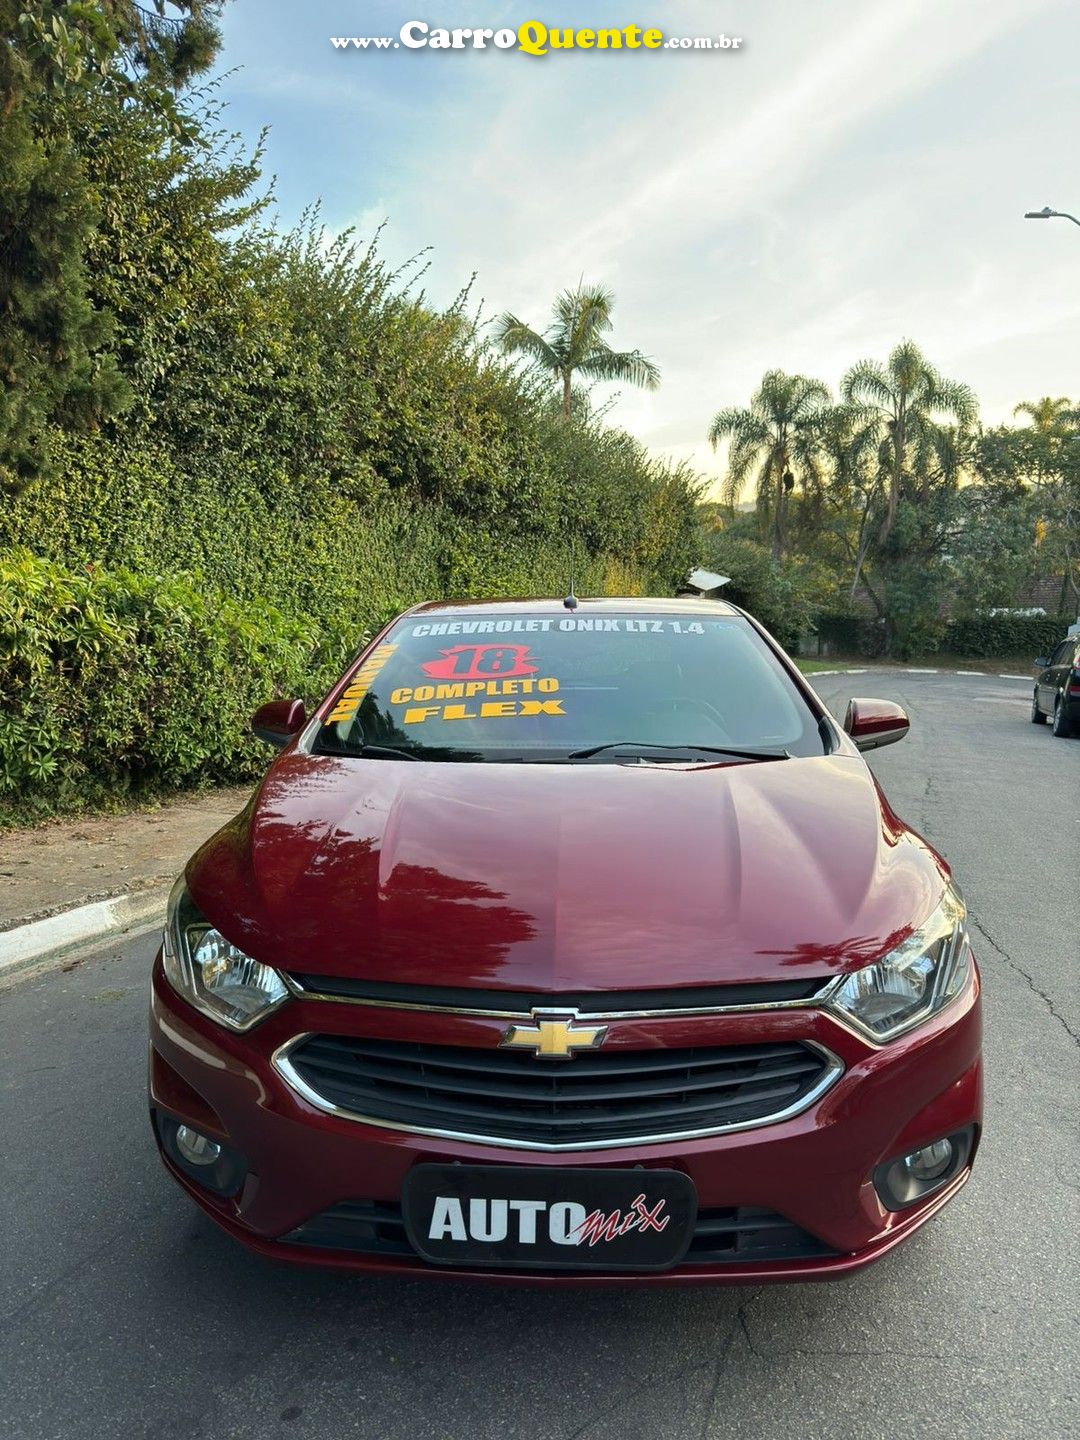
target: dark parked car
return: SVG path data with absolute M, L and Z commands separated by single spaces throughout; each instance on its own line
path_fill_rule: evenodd
M 1031 714 L 1032 723 L 1045 724 L 1048 719 L 1052 720 L 1052 731 L 1055 736 L 1064 737 L 1080 734 L 1080 635 L 1073 635 L 1061 642 L 1049 657 L 1038 657 L 1034 663 L 1038 673 L 1034 687 Z
M 960 893 L 943 858 L 891 810 L 860 752 L 902 739 L 909 721 L 892 702 L 852 699 L 842 728 L 769 635 L 733 605 L 706 601 L 586 599 L 418 606 L 378 635 L 310 717 L 299 700 L 264 705 L 253 728 L 281 750 L 245 810 L 200 849 L 176 884 L 153 977 L 149 1095 L 156 1140 L 172 1176 L 219 1226 L 266 1257 L 374 1271 L 557 1283 L 764 1282 L 842 1277 L 887 1253 L 941 1209 L 968 1180 L 982 1125 L 980 985 Z

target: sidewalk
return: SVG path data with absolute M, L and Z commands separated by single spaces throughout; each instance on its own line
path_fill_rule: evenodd
M 51 821 L 31 829 L 0 833 L 0 933 L 110 897 L 150 892 L 169 886 L 194 850 L 241 809 L 251 792 L 250 787 L 217 790 L 168 802 L 157 810 L 116 816 Z

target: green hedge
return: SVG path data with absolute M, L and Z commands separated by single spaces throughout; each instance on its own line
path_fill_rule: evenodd
M 936 650 L 969 658 L 990 658 L 1048 654 L 1065 635 L 1071 621 L 1067 618 L 989 615 L 970 617 L 948 623 L 938 645 L 926 647 L 918 653 L 929 654 Z M 848 615 L 817 615 L 812 627 L 824 652 L 880 657 L 883 645 L 882 627 L 870 617 Z
M 621 454 L 615 442 L 598 436 L 605 475 L 580 475 L 580 490 L 564 502 L 565 520 L 557 525 L 524 503 L 519 511 L 481 521 L 445 503 L 395 491 L 360 506 L 322 473 L 290 472 L 239 458 L 195 466 L 158 448 L 129 448 L 107 438 L 57 440 L 58 466 L 51 483 L 31 487 L 0 510 L 0 548 L 24 547 L 78 571 L 85 566 L 182 576 L 196 588 L 223 594 L 245 605 L 267 603 L 293 618 L 354 636 L 420 599 L 470 596 L 562 594 L 567 582 L 573 533 L 579 591 L 670 593 L 693 559 L 692 506 L 683 479 L 648 473 L 637 454 Z M 621 489 L 623 513 L 616 518 L 615 499 L 606 507 L 609 530 L 575 523 L 601 504 L 604 493 Z
M 310 629 L 285 621 L 271 606 L 245 607 L 174 578 L 137 576 L 128 572 L 74 571 L 21 550 L 0 553 L 0 804 L 26 814 L 114 801 L 129 793 L 238 778 L 256 773 L 260 757 L 246 730 L 250 711 L 270 695 L 299 693 L 309 679 L 330 668 Z
M 954 621 L 947 627 L 942 648 L 948 652 L 971 657 L 997 657 L 1030 655 L 1032 659 L 1048 654 L 1066 634 L 1070 623 L 1067 618 L 985 615 Z

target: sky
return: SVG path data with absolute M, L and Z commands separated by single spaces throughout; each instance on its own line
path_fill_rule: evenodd
M 1046 205 L 1080 215 L 1080 2 L 1068 0 L 655 0 L 647 11 L 609 2 L 521 4 L 496 0 L 231 0 L 225 12 L 222 89 L 229 123 L 251 143 L 269 126 L 265 153 L 282 225 L 290 225 L 316 199 L 331 233 L 354 225 L 363 239 L 385 220 L 382 253 L 395 265 L 427 249 L 424 287 L 434 303 L 448 303 L 470 279 L 488 317 L 508 309 L 540 330 L 555 294 L 584 278 L 615 290 L 615 348 L 640 348 L 662 367 L 659 392 L 598 386 L 593 400 L 649 447 L 719 480 L 724 465 L 705 440 L 716 410 L 746 403 L 767 368 L 812 375 L 835 389 L 848 366 L 911 337 L 941 372 L 974 386 L 987 424 L 1007 421 L 1016 402 L 1046 394 L 1080 396 L 1080 229 L 1066 220 L 1024 221 L 1023 212 Z M 738 36 L 738 50 L 572 52 L 534 58 L 512 51 L 336 50 L 330 36 L 393 36 L 411 18 L 436 26 L 515 27 L 528 20 L 586 28 L 656 24 L 669 36 Z

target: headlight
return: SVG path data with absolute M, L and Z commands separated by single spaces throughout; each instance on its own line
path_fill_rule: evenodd
M 951 886 L 930 918 L 881 961 L 847 975 L 827 1002 L 829 1008 L 877 1044 L 889 1041 L 929 1018 L 960 992 L 970 972 L 971 955 L 965 922 L 967 912 L 958 890 Z
M 204 918 L 193 903 L 182 875 L 174 885 L 169 898 L 163 957 L 164 973 L 178 994 L 209 1017 L 235 1031 L 247 1031 L 283 1003 L 289 993 L 278 971 L 244 954 Z

